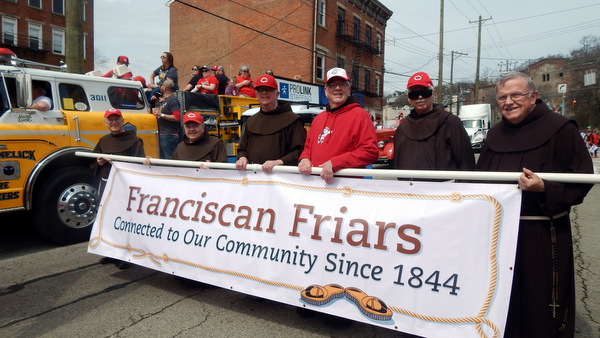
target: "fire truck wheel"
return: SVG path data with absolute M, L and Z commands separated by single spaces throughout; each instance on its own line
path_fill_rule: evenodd
M 92 174 L 90 168 L 76 167 L 67 167 L 55 176 L 51 174 L 39 187 L 34 197 L 32 215 L 34 227 L 45 237 L 62 244 L 71 244 L 88 240 L 92 225 L 95 220 L 100 200 L 98 196 L 97 180 Z

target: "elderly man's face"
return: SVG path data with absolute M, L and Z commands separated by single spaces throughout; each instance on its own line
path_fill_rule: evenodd
M 414 109 L 417 114 L 424 114 L 432 111 L 434 98 L 435 96 L 433 90 L 427 87 L 421 86 L 412 86 L 408 91 L 408 100 L 411 105 Z
M 116 115 L 112 115 L 105 118 L 104 121 L 105 124 L 112 134 L 118 134 L 124 131 L 123 127 L 124 123 L 124 121 L 123 117 Z
M 497 102 L 503 116 L 507 121 L 513 124 L 517 124 L 525 120 L 535 106 L 535 102 L 538 95 L 538 91 L 531 91 L 528 87 L 525 78 L 515 78 L 507 81 L 502 85 L 497 87 Z
M 351 90 L 349 82 L 342 79 L 338 79 L 334 78 L 330 82 L 326 84 L 326 95 L 328 99 L 331 108 L 336 108 L 344 104 L 350 96 Z
M 276 89 L 264 86 L 256 88 L 257 98 L 261 106 L 261 109 L 265 111 L 270 111 L 274 109 L 277 105 L 278 92 Z
M 190 141 L 190 142 L 194 142 L 201 138 L 204 134 L 205 126 L 204 124 L 200 124 L 196 122 L 190 121 L 189 121 L 184 124 L 184 130 L 186 135 Z

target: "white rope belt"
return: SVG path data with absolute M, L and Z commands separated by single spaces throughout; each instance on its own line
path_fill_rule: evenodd
M 547 216 L 520 216 L 520 220 L 527 220 L 525 221 L 532 220 L 530 221 L 539 220 L 548 220 L 555 219 L 568 215 L 568 211 L 565 211 L 558 214 L 552 216 L 552 218 Z

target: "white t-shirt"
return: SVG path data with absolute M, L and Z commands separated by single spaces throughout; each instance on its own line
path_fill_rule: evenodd
M 41 95 L 32 102 L 34 103 L 40 102 L 44 102 L 48 105 L 49 109 L 52 107 L 52 100 L 48 97 Z

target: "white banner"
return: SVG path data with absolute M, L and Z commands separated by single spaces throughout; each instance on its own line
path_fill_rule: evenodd
M 266 174 L 262 172 L 166 167 L 149 167 L 137 164 L 114 162 L 89 245 L 89 252 L 128 261 L 146 267 L 249 294 L 408 333 L 432 337 L 489 337 L 502 335 L 506 319 L 514 263 L 521 195 L 515 184 L 463 184 L 341 178 L 336 177 L 333 184 L 327 186 L 320 177 L 294 174 Z

